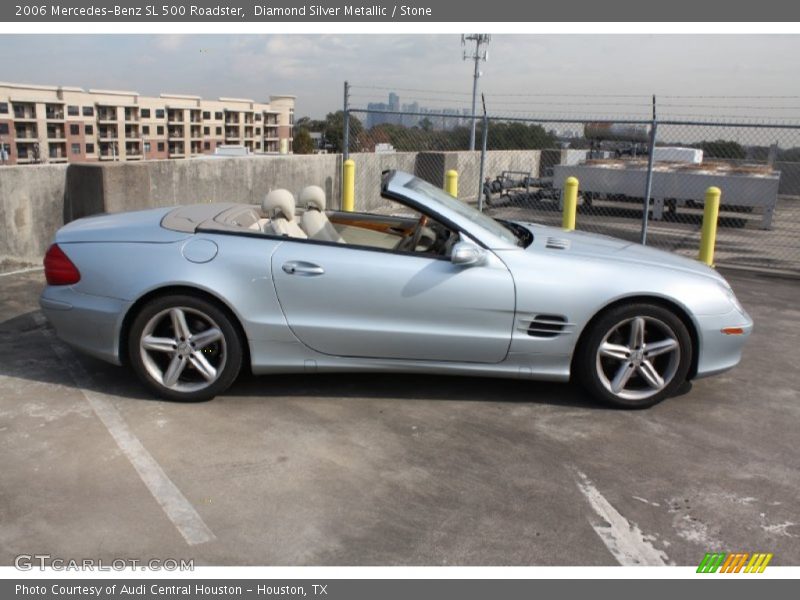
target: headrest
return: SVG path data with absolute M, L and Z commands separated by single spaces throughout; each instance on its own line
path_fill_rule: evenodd
M 295 201 L 293 196 L 288 190 L 282 189 L 277 189 L 268 193 L 262 203 L 262 209 L 267 216 L 274 217 L 278 212 L 289 221 L 294 220 L 295 210 Z
M 300 193 L 300 202 L 302 206 L 306 206 L 308 208 L 314 208 L 320 211 L 324 211 L 326 207 L 326 198 L 324 190 L 321 187 L 312 185 L 304 188 Z

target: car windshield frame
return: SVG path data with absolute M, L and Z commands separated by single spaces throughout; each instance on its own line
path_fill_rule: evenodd
M 410 176 L 407 181 L 400 183 L 401 188 L 408 191 L 417 196 L 422 196 L 426 201 L 423 205 L 436 213 L 442 212 L 437 209 L 442 206 L 449 212 L 455 213 L 466 220 L 507 244 L 514 246 L 525 246 L 528 240 L 518 236 L 514 228 L 508 226 L 477 210 L 464 201 L 454 197 L 444 190 L 439 188 L 428 182 L 415 176 Z

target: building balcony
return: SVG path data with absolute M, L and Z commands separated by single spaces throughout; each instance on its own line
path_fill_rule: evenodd
M 58 162 L 66 162 L 68 158 L 65 145 L 61 145 L 54 148 L 52 146 L 49 150 L 48 155 L 48 161 L 53 163 Z
M 39 140 L 36 134 L 24 134 L 22 135 L 18 133 L 17 134 L 14 141 L 18 143 L 29 143 L 27 144 L 37 143 Z
M 97 116 L 97 121 L 101 123 L 104 122 L 110 123 L 119 121 L 118 120 L 116 113 L 102 112 L 98 111 Z
M 45 116 L 46 120 L 53 121 L 61 121 L 65 120 L 65 115 L 63 111 L 48 111 Z
M 47 156 L 50 161 L 67 160 L 68 156 L 67 154 L 66 143 L 61 143 L 49 144 L 48 152 Z

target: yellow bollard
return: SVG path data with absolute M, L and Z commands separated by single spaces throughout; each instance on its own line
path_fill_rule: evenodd
M 349 159 L 344 162 L 343 175 L 343 187 L 342 210 L 348 212 L 354 212 L 355 206 L 355 162 L 351 159 Z
M 576 223 L 577 201 L 579 182 L 577 178 L 573 177 L 569 177 L 564 181 L 563 196 L 563 209 L 562 228 L 566 230 L 574 230 Z
M 713 266 L 716 237 L 721 194 L 721 190 L 717 187 L 712 186 L 707 189 L 705 195 L 703 220 L 699 254 L 698 259 L 710 266 Z
M 446 171 L 445 178 L 445 191 L 454 197 L 458 198 L 458 175 L 457 171 L 451 169 L 451 170 Z

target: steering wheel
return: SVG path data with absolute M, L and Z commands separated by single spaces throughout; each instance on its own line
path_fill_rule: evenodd
M 421 239 L 424 229 L 428 223 L 428 217 L 424 215 L 421 215 L 418 221 L 414 231 L 411 237 L 410 248 L 408 249 L 412 252 L 416 250 L 418 244 Z
M 424 232 L 429 221 L 428 216 L 421 215 L 411 233 L 403 237 L 396 245 L 394 249 L 399 251 L 412 252 L 416 251 L 417 246 L 422 238 Z

